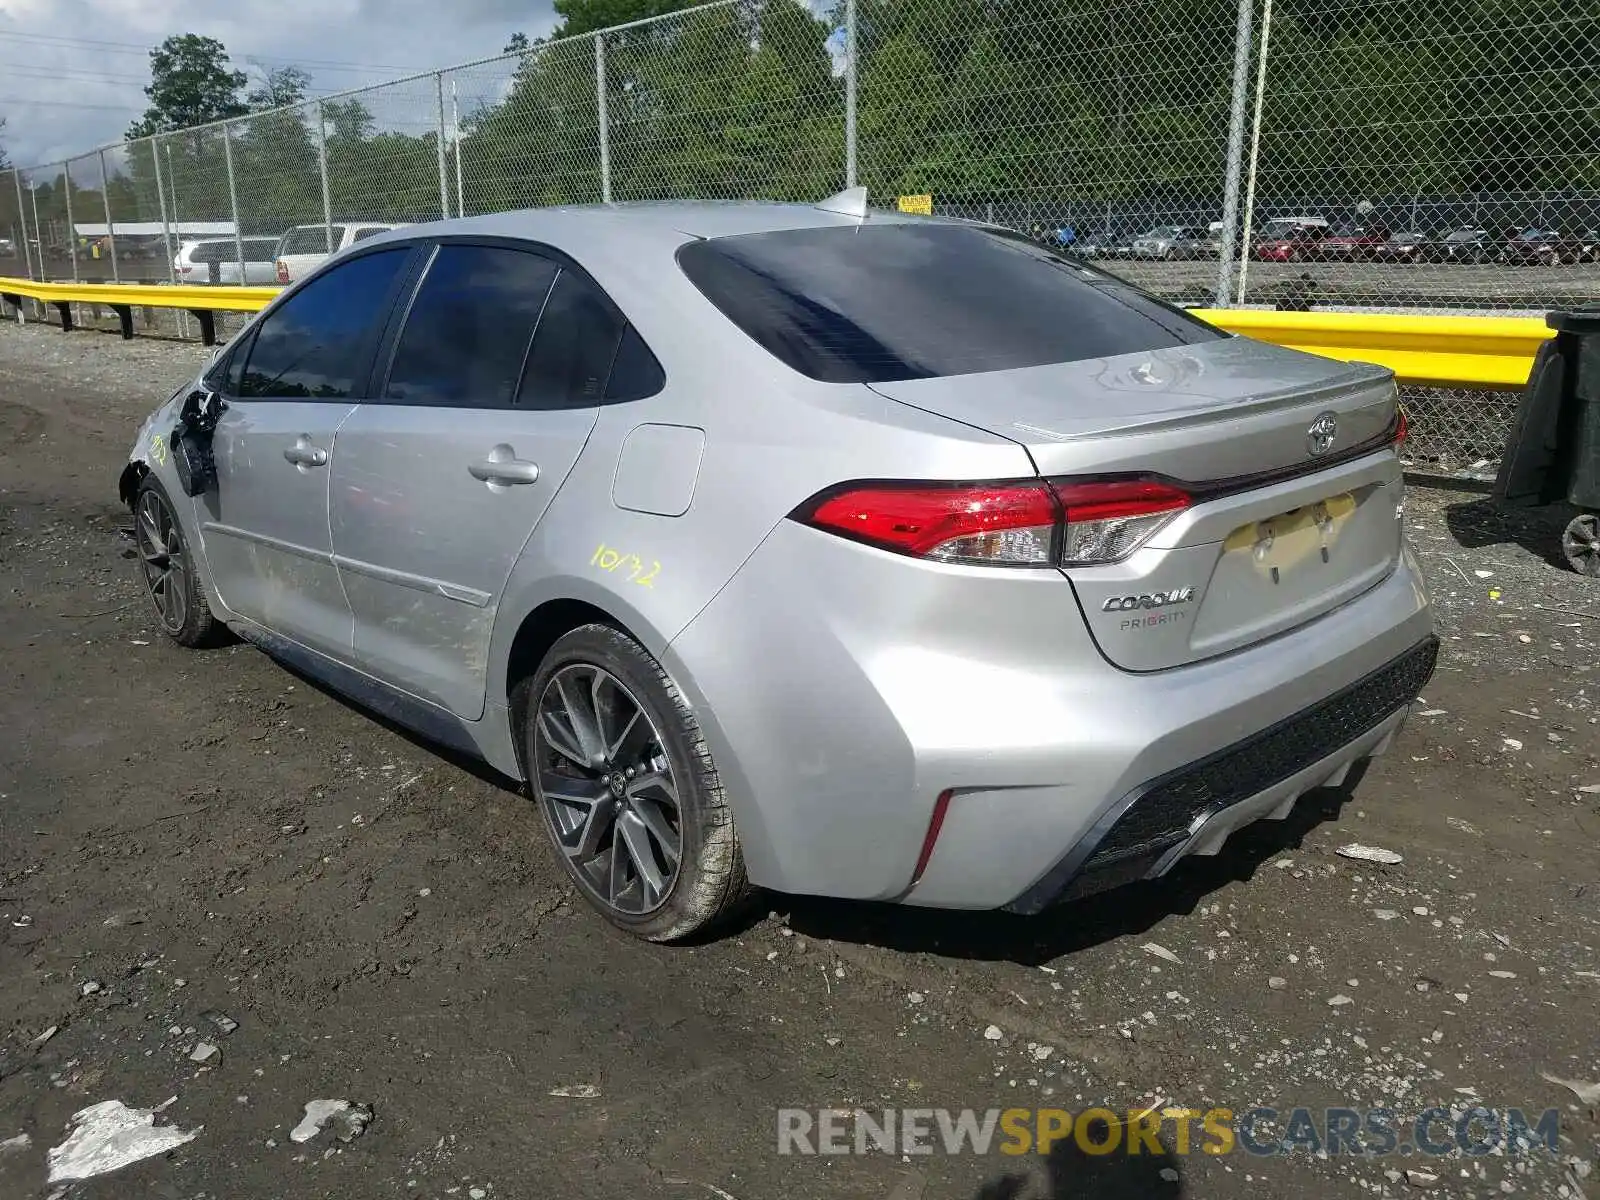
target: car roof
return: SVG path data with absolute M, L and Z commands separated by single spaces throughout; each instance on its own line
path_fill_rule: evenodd
M 968 224 L 946 218 L 904 214 L 890 210 L 873 210 L 863 219 L 808 205 L 741 201 L 651 201 L 641 202 L 535 208 L 405 226 L 394 231 L 396 236 L 410 238 L 452 235 L 503 237 L 543 242 L 562 248 L 590 248 L 613 240 L 676 246 L 686 241 L 798 229 L 857 226 L 864 220 L 873 224 L 917 222 L 947 224 Z

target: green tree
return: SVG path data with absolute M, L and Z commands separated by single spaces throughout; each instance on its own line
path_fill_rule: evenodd
M 224 45 L 216 39 L 193 34 L 172 35 L 150 53 L 151 82 L 144 90 L 151 103 L 143 117 L 131 124 L 126 135 L 130 139 L 187 128 L 243 114 L 247 110 L 238 95 L 247 82 L 246 73 L 232 68 Z
M 307 96 L 311 80 L 309 74 L 297 66 L 287 65 L 274 68 L 264 68 L 260 84 L 246 95 L 246 103 L 251 111 L 258 112 L 275 108 L 300 104 Z
M 555 0 L 554 9 L 563 20 L 553 33 L 552 38 L 577 36 L 681 10 L 701 2 L 701 0 Z

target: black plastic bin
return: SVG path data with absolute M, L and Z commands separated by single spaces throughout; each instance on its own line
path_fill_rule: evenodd
M 1562 549 L 1570 567 L 1582 574 L 1600 578 L 1600 310 L 1549 314 L 1546 321 L 1557 334 L 1539 350 L 1501 462 L 1494 489 L 1495 501 L 1510 507 L 1569 503 L 1580 510 L 1563 532 Z

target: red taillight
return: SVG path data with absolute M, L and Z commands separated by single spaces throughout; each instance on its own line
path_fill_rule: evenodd
M 944 562 L 1018 566 L 1080 565 L 1113 562 L 1129 555 L 1191 501 L 1185 492 L 1166 484 L 1141 480 L 1076 481 L 1072 480 L 973 484 L 865 484 L 832 491 L 798 509 L 794 516 L 808 525 L 885 549 Z
M 1409 428 L 1408 416 L 1403 405 L 1398 405 L 1397 409 L 1393 442 L 1397 451 L 1403 450 L 1404 444 L 1408 436 Z
M 1052 545 L 1059 514 L 1051 490 L 1041 481 L 1020 483 L 960 485 L 862 485 L 823 498 L 801 518 L 813 526 L 891 550 L 936 560 L 1025 565 L 1051 565 Z
M 281 285 L 288 285 L 290 281 L 288 269 L 286 263 L 280 259 L 275 262 L 275 270 L 277 282 Z

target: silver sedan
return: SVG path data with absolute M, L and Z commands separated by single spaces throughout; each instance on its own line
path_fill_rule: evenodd
M 919 905 L 1022 910 L 1163 873 L 1184 855 L 1214 853 L 1236 827 L 1274 816 L 1389 745 L 1434 663 L 1430 599 L 1403 536 L 1397 395 L 1390 373 L 1231 337 L 1061 253 L 999 228 L 873 211 L 859 191 L 817 205 L 673 204 L 526 211 L 408 227 L 361 242 L 285 292 L 141 427 L 122 478 L 150 592 L 166 632 L 188 647 L 233 634 L 434 740 L 474 753 L 528 787 L 563 869 L 603 916 L 645 939 L 680 938 L 734 911 L 755 887 Z

